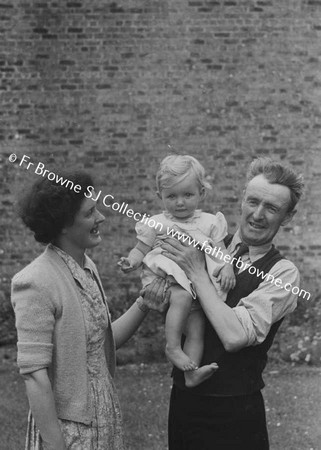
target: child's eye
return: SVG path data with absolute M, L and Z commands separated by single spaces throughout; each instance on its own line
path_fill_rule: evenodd
M 171 194 L 167 197 L 170 199 L 174 199 L 175 198 L 174 194 Z
M 188 198 L 189 198 L 194 194 L 188 193 L 187 193 L 184 195 Z

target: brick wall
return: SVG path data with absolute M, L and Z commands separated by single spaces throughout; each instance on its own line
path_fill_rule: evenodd
M 238 219 L 239 202 L 247 165 L 257 155 L 267 155 L 287 162 L 305 175 L 308 189 L 294 221 L 279 234 L 277 241 L 285 254 L 296 262 L 302 273 L 302 287 L 311 292 L 313 298 L 300 307 L 296 319 L 315 317 L 319 289 L 321 249 L 320 220 L 320 193 L 321 164 L 320 149 L 321 111 L 320 45 L 321 33 L 321 0 L 243 0 L 189 1 L 185 0 L 67 1 L 34 1 L 2 0 L 0 4 L 0 93 L 1 97 L 0 136 L 2 170 L 0 210 L 1 289 L 6 297 L 11 276 L 37 254 L 40 248 L 15 218 L 13 204 L 20 187 L 40 177 L 19 162 L 25 153 L 35 165 L 40 161 L 50 170 L 57 171 L 65 166 L 86 168 L 94 173 L 99 187 L 120 202 L 124 201 L 137 211 L 155 213 L 162 208 L 154 194 L 154 178 L 158 163 L 168 152 L 189 153 L 200 159 L 206 167 L 214 188 L 205 201 L 204 209 L 211 212 L 223 210 L 233 231 Z M 104 243 L 92 253 L 98 263 L 105 286 L 117 310 L 138 291 L 139 284 L 137 273 L 126 277 L 117 271 L 116 262 L 135 242 L 134 221 L 105 208 Z M 18 158 L 17 163 L 9 163 L 8 156 L 14 152 Z

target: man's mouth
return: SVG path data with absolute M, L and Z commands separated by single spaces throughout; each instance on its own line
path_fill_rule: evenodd
M 265 227 L 261 224 L 256 223 L 251 221 L 248 222 L 251 227 L 255 229 L 264 229 Z

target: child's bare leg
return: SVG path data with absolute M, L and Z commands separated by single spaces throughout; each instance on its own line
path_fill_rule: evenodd
M 170 305 L 167 312 L 165 324 L 166 348 L 166 354 L 169 360 L 178 368 L 184 371 L 192 370 L 196 368 L 197 366 L 183 351 L 181 347 L 181 338 L 190 311 L 192 300 L 192 296 L 180 286 L 176 285 L 171 287 Z
M 202 357 L 204 345 L 204 334 L 205 318 L 202 310 L 196 310 L 191 312 L 187 320 L 185 331 L 186 337 L 183 350 L 189 357 L 199 365 Z M 217 364 L 213 363 L 211 364 L 202 366 L 192 371 L 185 371 L 184 375 L 186 387 L 193 387 L 201 383 L 213 375 L 217 368 Z
M 183 348 L 184 352 L 199 366 L 202 358 L 204 345 L 204 332 L 205 320 L 203 310 L 199 309 L 190 312 L 185 325 L 184 333 L 186 337 Z

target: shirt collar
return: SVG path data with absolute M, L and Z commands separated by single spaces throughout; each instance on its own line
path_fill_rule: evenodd
M 264 256 L 264 255 L 268 253 L 272 246 L 272 242 L 268 243 L 267 243 L 260 246 L 249 246 L 249 258 L 251 262 L 252 263 Z M 237 246 L 242 243 L 242 240 L 240 234 L 240 229 L 238 229 L 234 235 L 230 245 L 230 250 L 233 254 L 237 250 Z

